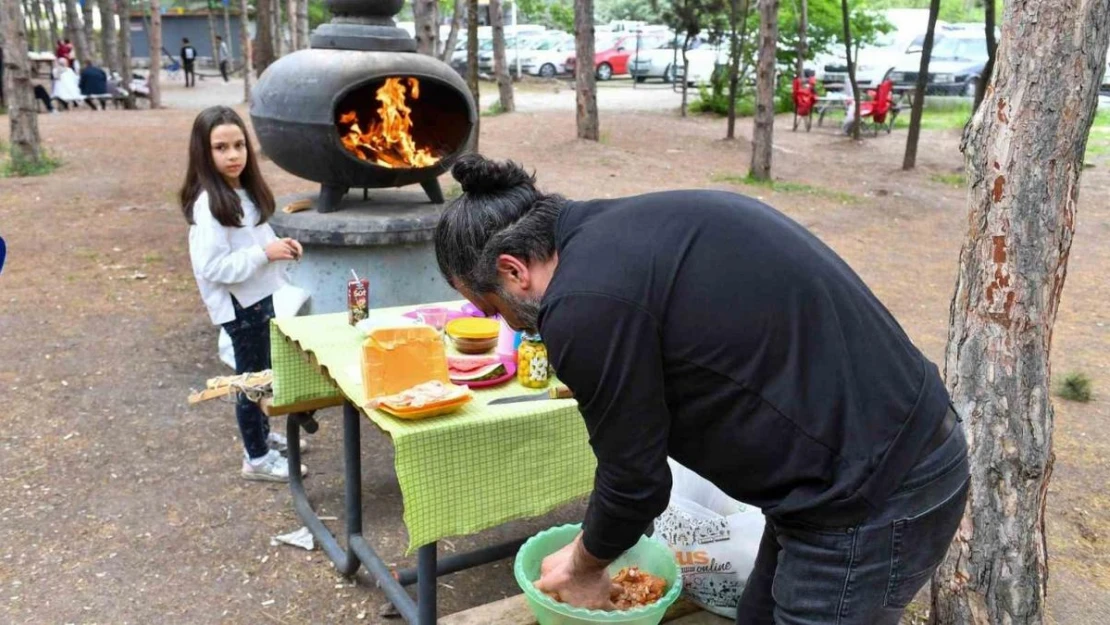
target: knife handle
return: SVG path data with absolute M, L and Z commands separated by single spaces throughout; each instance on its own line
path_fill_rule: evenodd
M 552 399 L 569 399 L 574 397 L 573 393 L 566 385 L 556 385 L 548 390 L 549 397 Z

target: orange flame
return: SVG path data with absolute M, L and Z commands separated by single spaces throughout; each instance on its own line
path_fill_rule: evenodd
M 371 122 L 366 131 L 362 131 L 357 112 L 353 110 L 342 113 L 339 117 L 338 125 L 348 127 L 341 130 L 341 142 L 345 148 L 360 159 L 385 168 L 416 168 L 432 166 L 441 159 L 428 148 L 418 148 L 411 132 L 413 124 L 411 117 L 412 110 L 406 103 L 406 87 L 403 80 L 407 81 L 408 93 L 415 102 L 419 97 L 419 81 L 412 77 L 406 79 L 391 77 L 386 80 L 376 93 L 376 100 L 381 104 L 377 110 L 378 119 Z

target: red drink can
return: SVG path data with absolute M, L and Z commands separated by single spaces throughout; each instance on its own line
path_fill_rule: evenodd
M 367 279 L 349 280 L 347 290 L 348 315 L 349 325 L 354 325 L 368 317 L 369 308 L 368 301 L 369 283 Z

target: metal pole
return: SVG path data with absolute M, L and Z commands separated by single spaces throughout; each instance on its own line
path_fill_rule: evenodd
M 437 579 L 436 552 L 437 546 L 435 542 L 418 548 L 418 562 L 417 599 L 418 621 L 419 625 L 434 625 L 436 621 L 436 595 Z
M 641 30 L 636 30 L 636 43 L 635 54 L 634 59 L 632 65 L 633 68 L 638 68 L 639 54 L 641 47 Z M 633 73 L 633 87 L 635 90 L 638 83 L 638 77 Z

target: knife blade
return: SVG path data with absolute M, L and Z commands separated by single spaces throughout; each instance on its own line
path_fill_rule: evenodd
M 573 398 L 573 393 L 569 388 L 563 385 L 556 385 L 546 391 L 539 393 L 506 397 L 496 399 L 489 401 L 487 405 L 493 405 L 514 403 L 528 401 L 536 401 L 556 399 L 564 399 Z

